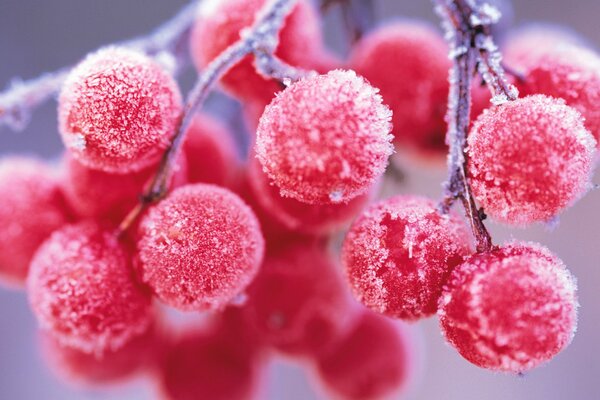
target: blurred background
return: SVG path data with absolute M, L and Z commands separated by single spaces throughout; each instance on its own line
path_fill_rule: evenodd
M 550 363 L 523 376 L 496 374 L 476 368 L 464 360 L 443 341 L 435 317 L 411 327 L 417 337 L 416 346 L 422 354 L 419 370 L 411 388 L 404 398 L 418 400 L 424 399 L 465 400 L 475 399 L 504 400 L 600 399 L 600 290 L 600 190 L 595 190 L 563 214 L 557 226 L 538 226 L 524 230 L 510 230 L 489 224 L 497 244 L 512 238 L 541 242 L 559 255 L 578 279 L 580 308 L 578 331 L 572 344 Z M 102 45 L 143 34 L 173 15 L 186 0 L 108 0 L 100 1 L 62 0 L 43 1 L 27 0 L 0 0 L 0 88 L 5 87 L 14 76 L 26 79 L 76 62 L 88 52 Z M 154 393 L 147 383 L 137 382 L 116 389 L 93 392 L 75 390 L 60 383 L 44 365 L 37 348 L 36 326 L 23 293 L 0 288 L 0 399 L 152 399 Z M 507 18 L 517 25 L 530 21 L 544 21 L 564 25 L 576 30 L 594 46 L 600 45 L 599 21 L 600 0 L 578 0 L 567 3 L 563 0 L 514 0 L 514 13 Z M 0 130 L 0 155 L 11 153 L 35 153 L 47 158 L 56 158 L 62 153 L 62 146 L 56 130 L 55 102 L 50 102 L 36 112 L 30 125 L 22 132 Z M 278 361 L 272 368 L 264 395 L 266 399 L 297 400 L 325 399 L 296 364 Z M 399 191 L 439 197 L 445 170 L 434 167 L 405 162 L 408 178 Z M 375 0 L 378 21 L 394 16 L 425 19 L 437 23 L 430 1 Z M 334 12 L 325 19 L 324 26 L 330 45 L 344 51 L 339 16 Z M 234 106 L 218 98 L 211 100 L 209 108 L 224 115 L 232 126 L 239 125 Z M 188 88 L 194 73 L 189 71 L 181 78 L 182 88 Z M 600 184 L 600 172 L 594 182 Z

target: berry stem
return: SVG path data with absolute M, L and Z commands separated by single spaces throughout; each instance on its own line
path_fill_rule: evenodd
M 27 126 L 32 112 L 39 106 L 54 96 L 61 88 L 72 67 L 65 67 L 54 72 L 46 73 L 36 78 L 25 81 L 18 79 L 13 79 L 6 90 L 0 94 L 0 128 L 4 125 L 15 131 L 23 130 Z M 149 35 L 123 42 L 120 45 L 141 51 L 152 57 L 160 58 L 166 55 L 172 57 L 174 68 L 173 72 L 177 73 L 189 64 L 187 52 L 187 44 L 198 1 L 194 1 L 184 7 L 172 18 L 155 29 Z
M 296 79 L 299 72 L 276 58 L 273 53 L 278 44 L 278 33 L 281 28 L 286 17 L 291 11 L 297 0 L 269 0 L 258 15 L 256 20 L 252 26 L 242 33 L 241 39 L 231 45 L 209 64 L 205 70 L 200 74 L 194 86 L 188 95 L 175 135 L 170 145 L 164 154 L 159 164 L 157 172 L 149 186 L 140 197 L 140 203 L 127 215 L 118 228 L 119 236 L 128 229 L 147 206 L 160 200 L 166 196 L 173 167 L 185 138 L 186 133 L 196 112 L 206 99 L 215 83 L 232 67 L 246 56 L 253 53 L 259 58 L 268 59 L 269 65 L 274 66 L 272 70 L 275 74 L 275 79 Z M 293 76 L 285 76 L 283 71 L 290 73 Z M 270 72 L 266 67 L 263 72 Z M 257 63 L 263 65 L 262 61 Z
M 437 14 L 441 17 L 451 49 L 450 54 L 453 62 L 450 74 L 450 89 L 447 114 L 448 130 L 446 139 L 450 149 L 448 157 L 449 176 L 444 185 L 445 196 L 440 206 L 442 212 L 447 213 L 456 200 L 461 200 L 476 240 L 477 252 L 485 252 L 491 250 L 493 246 L 491 237 L 483 222 L 485 215 L 482 210 L 478 209 L 472 194 L 468 179 L 466 149 L 468 132 L 470 124 L 472 76 L 479 72 L 493 94 L 492 103 L 498 105 L 517 98 L 518 91 L 506 80 L 500 54 L 490 32 L 490 25 L 498 21 L 500 16 L 499 11 L 484 1 L 474 0 L 434 0 Z

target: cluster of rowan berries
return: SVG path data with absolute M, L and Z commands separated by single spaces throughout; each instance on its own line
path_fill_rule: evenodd
M 310 360 L 316 374 L 333 396 L 351 399 L 383 398 L 403 388 L 410 374 L 412 346 L 406 333 L 387 317 L 412 321 L 438 314 L 444 336 L 469 362 L 493 370 L 522 373 L 552 358 L 570 342 L 576 327 L 577 298 L 575 280 L 557 256 L 539 244 L 512 242 L 476 254 L 467 222 L 455 213 L 442 213 L 434 200 L 416 196 L 395 196 L 371 204 L 395 147 L 412 149 L 424 157 L 439 157 L 446 151 L 444 118 L 448 96 L 448 48 L 439 32 L 422 22 L 394 21 L 363 36 L 345 62 L 328 53 L 322 41 L 318 14 L 309 1 L 299 1 L 284 22 L 275 55 L 289 65 L 315 71 L 296 81 L 281 82 L 258 73 L 250 55 L 230 69 L 220 81 L 221 89 L 242 103 L 252 136 L 250 154 L 239 160 L 234 140 L 223 123 L 206 114 L 197 114 L 171 167 L 168 195 L 144 211 L 125 231 L 119 229 L 156 172 L 162 155 L 170 148 L 184 109 L 178 87 L 170 73 L 154 59 L 126 47 L 110 46 L 90 54 L 72 70 L 63 85 L 58 102 L 59 130 L 67 150 L 59 171 L 36 160 L 11 157 L 0 162 L 0 275 L 4 281 L 23 286 L 43 333 L 43 353 L 59 373 L 78 383 L 101 384 L 130 377 L 135 372 L 150 371 L 167 399 L 246 399 L 256 395 L 269 354 L 277 353 Z M 516 227 L 551 220 L 589 190 L 600 126 L 600 56 L 560 32 L 538 28 L 514 33 L 505 44 L 506 63 L 522 75 L 513 78 L 524 98 L 501 102 L 474 86 L 474 119 L 466 147 L 468 179 L 474 198 L 491 218 Z M 201 72 L 250 26 L 265 0 L 207 0 L 201 4 L 189 43 L 194 62 Z M 171 325 L 159 303 L 178 310 L 207 313 L 202 325 L 182 328 Z M 337 254 L 330 238 L 352 223 Z

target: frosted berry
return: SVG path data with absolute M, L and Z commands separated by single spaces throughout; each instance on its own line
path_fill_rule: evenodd
M 596 138 L 600 140 L 600 55 L 594 51 L 574 45 L 563 44 L 551 48 L 547 47 L 544 52 L 539 50 L 521 55 L 519 59 L 513 56 L 512 65 L 523 74 L 524 81 L 519 84 L 522 94 L 541 94 L 564 99 L 568 105 L 579 111 L 585 119 L 585 125 Z M 515 45 L 519 45 L 518 41 Z
M 220 337 L 219 332 L 210 330 L 206 331 L 199 330 L 188 332 L 173 343 L 161 365 L 160 381 L 162 391 L 168 400 L 194 400 L 200 398 L 215 400 L 245 400 L 256 398 L 262 376 L 262 363 L 260 358 L 255 357 L 229 341 Z
M 138 171 L 122 174 L 110 173 L 89 168 L 83 165 L 66 152 L 64 162 L 64 180 L 62 184 L 65 194 L 70 206 L 79 217 L 103 219 L 117 224 L 131 211 L 139 201 L 139 196 L 143 193 L 144 189 L 156 172 L 155 166 Z M 187 165 L 185 157 L 180 157 L 173 167 L 173 175 L 170 187 L 177 187 L 187 183 Z
M 425 198 L 408 196 L 397 196 L 382 201 L 371 206 L 364 211 L 353 224 L 345 239 L 342 250 L 342 260 L 345 267 L 347 277 L 355 295 L 361 302 L 373 310 L 389 316 L 410 320 L 426 317 L 435 313 L 437 309 L 437 302 L 443 285 L 452 268 L 456 266 L 470 251 L 469 236 L 463 222 L 454 215 L 440 215 L 433 201 Z
M 278 187 L 273 184 L 263 171 L 255 157 L 251 156 L 247 170 L 249 182 L 255 198 L 265 213 L 289 230 L 308 234 L 323 235 L 337 231 L 350 222 L 366 205 L 372 196 L 370 192 L 356 197 L 347 203 L 335 204 L 321 204 L 317 205 L 307 204 L 291 198 L 281 196 Z
M 101 229 L 94 222 L 84 222 L 76 225 L 69 225 L 55 232 L 42 245 L 32 260 L 30 273 L 27 284 L 27 291 L 31 307 L 42 329 L 47 331 L 63 345 L 73 347 L 88 353 L 102 354 L 122 347 L 133 338 L 145 332 L 152 320 L 150 297 L 135 283 L 130 263 L 130 254 L 117 240 L 113 233 Z
M 28 271 L 30 261 L 39 245 L 55 230 L 68 222 L 69 217 L 63 196 L 61 192 L 57 178 L 52 171 L 51 167 L 35 159 L 8 157 L 0 161 L 0 196 L 2 204 L 0 208 L 0 279 L 3 283 L 20 286 L 24 284 Z
M 59 129 L 66 147 L 71 151 L 76 159 L 90 168 L 115 173 L 122 173 L 138 171 L 157 163 L 175 133 L 176 124 L 182 108 L 179 90 L 173 78 L 155 62 L 146 56 L 135 51 L 117 47 L 108 47 L 91 54 L 71 71 L 61 90 L 58 109 Z
M 538 221 L 548 221 L 587 191 L 590 186 L 590 176 L 595 148 L 595 140 L 585 128 L 580 114 L 560 100 L 540 95 L 533 95 L 489 109 L 477 118 L 468 139 L 468 171 L 473 192 L 478 201 L 488 214 L 497 220 L 509 224 L 521 226 Z
M 391 114 L 374 88 L 352 71 L 335 70 L 323 75 L 316 75 L 305 78 L 293 84 L 276 97 L 266 108 L 259 122 L 255 147 L 257 157 L 266 173 L 279 188 L 282 196 L 289 197 L 310 204 L 322 204 L 347 202 L 359 195 L 364 194 L 380 175 L 384 172 L 389 156 L 393 152 L 390 120 Z
M 63 345 L 53 337 L 44 332 L 40 334 L 41 351 L 48 366 L 58 377 L 68 384 L 76 386 L 102 386 L 108 384 L 118 383 L 133 377 L 136 373 L 141 372 L 156 362 L 160 346 L 153 328 L 149 328 L 146 333 L 134 338 L 117 350 L 108 350 L 102 355 L 86 353 L 78 349 Z
M 447 339 L 467 360 L 483 368 L 508 372 L 524 372 L 552 358 L 570 343 L 575 331 L 577 302 L 575 281 L 561 261 L 544 247 L 535 244 L 514 242 L 487 253 L 473 255 L 453 271 L 441 298 L 439 314 L 441 326 Z
M 223 186 L 229 186 L 233 184 L 235 179 L 239 162 L 236 153 L 236 147 L 230 132 L 221 122 L 206 114 L 198 114 L 193 120 L 186 135 L 183 149 L 188 166 L 188 177 L 190 183 L 208 183 Z
M 203 3 L 200 7 L 190 40 L 191 54 L 194 61 L 199 70 L 203 69 L 230 45 L 239 40 L 242 31 L 253 23 L 257 13 L 266 4 L 266 0 L 210 0 Z M 318 14 L 309 1 L 299 1 L 285 21 L 279 35 L 279 44 L 275 52 L 278 57 L 290 64 L 309 69 L 315 64 L 312 60 L 318 59 L 323 51 Z M 247 56 L 224 76 L 221 83 L 228 92 L 242 99 L 271 99 L 275 92 L 281 91 L 281 86 L 276 80 L 263 78 L 255 69 L 253 56 Z
M 195 184 L 181 187 L 172 192 L 168 197 L 149 210 L 140 225 L 138 254 L 142 279 L 151 287 L 159 299 L 172 306 L 184 310 L 195 310 L 221 308 L 227 305 L 233 298 L 242 293 L 254 277 L 262 260 L 264 249 L 264 240 L 257 220 L 251 209 L 237 196 L 228 190 L 207 184 Z
M 321 380 L 330 391 L 338 397 L 350 400 L 376 399 L 393 398 L 406 387 L 411 367 L 411 356 L 409 352 L 410 344 L 406 333 L 402 331 L 390 320 L 372 313 L 364 312 L 358 323 L 351 333 L 337 345 L 334 349 L 317 360 L 317 371 Z
M 250 321 L 265 342 L 286 353 L 309 355 L 314 355 L 323 351 L 334 343 L 347 332 L 354 320 L 351 299 L 347 294 L 332 258 L 320 244 L 308 242 L 296 242 L 266 257 L 260 273 L 248 291 L 248 300 L 244 307 Z
M 397 145 L 408 145 L 426 152 L 446 152 L 445 137 L 446 126 L 444 119 L 449 88 L 448 81 L 448 73 L 450 66 L 447 46 L 442 36 L 432 27 L 424 23 L 413 21 L 401 21 L 384 26 L 366 35 L 355 46 L 350 57 L 350 67 L 366 78 L 372 85 L 380 90 L 385 104 L 389 105 L 393 113 L 393 133 Z

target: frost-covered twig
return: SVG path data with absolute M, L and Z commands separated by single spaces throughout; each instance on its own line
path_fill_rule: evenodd
M 448 125 L 447 142 L 450 148 L 448 159 L 449 177 L 445 184 L 445 197 L 441 205 L 442 211 L 447 212 L 456 200 L 460 200 L 464 207 L 477 243 L 477 252 L 483 252 L 492 249 L 492 239 L 483 222 L 485 215 L 476 205 L 468 182 L 466 152 L 468 131 L 470 123 L 472 77 L 478 69 L 493 94 L 492 103 L 499 104 L 517 98 L 519 92 L 506 80 L 501 63 L 501 57 L 491 35 L 490 25 L 498 21 L 500 17 L 498 10 L 484 1 L 474 0 L 435 0 L 436 10 L 442 19 L 447 38 L 451 46 L 452 68 L 450 74 L 450 88 L 447 119 Z
M 231 45 L 209 64 L 205 70 L 200 74 L 194 86 L 188 95 L 184 109 L 175 135 L 169 147 L 162 158 L 155 176 L 148 188 L 140 198 L 140 202 L 128 215 L 119 226 L 119 233 L 123 233 L 128 229 L 147 206 L 163 198 L 168 191 L 168 186 L 172 170 L 185 137 L 187 130 L 193 119 L 195 113 L 205 100 L 216 82 L 233 66 L 250 54 L 258 54 L 264 57 L 265 53 L 272 55 L 278 44 L 278 33 L 281 28 L 286 17 L 291 11 L 297 0 L 269 0 L 257 16 L 255 23 L 241 34 L 241 39 Z M 299 71 L 288 70 L 293 76 L 279 76 L 283 79 L 294 79 Z
M 25 81 L 15 78 L 5 91 L 0 94 L 0 128 L 4 125 L 14 130 L 22 130 L 27 126 L 32 112 L 39 106 L 54 96 L 60 89 L 72 67 L 66 67 L 54 72 L 44 74 L 40 77 Z M 121 45 L 136 49 L 158 59 L 159 62 L 167 63 L 173 73 L 179 72 L 188 62 L 187 48 L 190 30 L 195 16 L 195 11 L 198 1 L 193 1 L 184 7 L 172 18 L 160 26 L 148 35 L 121 43 Z

